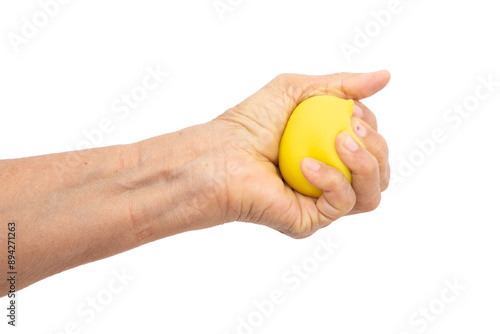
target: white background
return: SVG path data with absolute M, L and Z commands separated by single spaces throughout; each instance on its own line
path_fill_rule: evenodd
M 500 28 L 496 3 L 489 0 L 459 1 L 401 0 L 400 11 L 391 17 L 390 23 L 378 30 L 371 12 L 387 9 L 390 0 L 329 1 L 325 0 L 291 1 L 233 0 L 232 10 L 219 17 L 212 0 L 171 1 L 75 0 L 60 6 L 58 13 L 16 52 L 7 34 L 21 34 L 25 16 L 29 20 L 42 9 L 37 1 L 3 1 L 0 5 L 0 160 L 72 150 L 85 138 L 81 131 L 95 129 L 104 117 L 115 120 L 115 130 L 105 136 L 101 146 L 129 143 L 209 120 L 250 95 L 282 71 L 311 74 L 389 69 L 393 80 L 382 93 L 364 102 L 378 115 L 380 130 L 390 145 L 392 167 L 399 182 L 384 195 L 383 202 L 375 212 L 341 219 L 309 239 L 296 241 L 265 227 L 240 223 L 175 236 L 43 280 L 19 293 L 18 333 L 73 333 L 64 327 L 77 323 L 79 333 L 390 333 L 498 333 L 500 329 L 499 216 L 497 212 L 499 193 L 498 125 L 500 120 L 500 87 L 474 107 L 468 118 L 446 122 L 447 110 L 466 101 L 471 102 L 482 77 L 500 81 L 498 32 Z M 168 70 L 170 76 L 122 121 L 111 110 L 112 102 L 142 82 L 147 66 Z M 134 277 L 91 321 L 77 311 L 89 298 L 110 296 L 106 290 L 115 270 Z M 348 61 L 340 48 L 342 42 L 354 45 L 357 30 L 371 28 L 370 42 Z M 260 319 L 255 303 L 269 298 L 274 289 L 284 292 L 286 300 Z M 427 155 L 421 154 L 415 141 L 428 139 L 437 127 L 443 130 L 447 139 Z M 315 267 L 311 257 L 320 243 L 331 239 L 341 244 L 334 253 Z M 450 304 L 439 301 L 447 279 L 466 288 Z M 310 272 L 298 289 L 282 277 L 290 277 L 290 267 L 304 264 Z M 8 298 L 1 298 L 0 333 L 13 333 L 5 317 Z M 258 326 L 240 328 L 239 316 L 246 322 L 250 316 Z M 432 322 L 417 314 L 431 305 Z M 402 160 L 417 162 L 409 173 Z

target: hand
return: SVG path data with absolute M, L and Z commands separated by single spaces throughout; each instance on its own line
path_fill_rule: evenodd
M 238 105 L 230 109 L 213 121 L 218 124 L 220 144 L 224 152 L 226 172 L 226 183 L 228 220 L 246 221 L 266 225 L 295 238 L 303 238 L 328 225 L 333 221 L 345 215 L 371 211 L 379 205 L 381 194 L 388 186 L 390 171 L 388 161 L 388 147 L 383 137 L 377 133 L 377 123 L 374 114 L 359 101 L 376 93 L 386 86 L 390 78 L 387 70 L 364 74 L 343 73 L 323 76 L 313 76 L 286 74 L 277 77 L 255 94 Z M 311 184 L 323 190 L 323 195 L 318 199 L 305 196 L 293 190 L 281 178 L 278 166 L 278 152 L 280 139 L 290 115 L 297 105 L 306 99 L 318 95 L 332 95 L 342 98 L 355 100 L 355 112 L 351 121 L 353 129 L 366 148 L 357 145 L 348 132 L 341 132 L 334 143 L 342 160 L 352 172 L 352 186 L 339 170 L 310 158 L 304 158 L 301 163 L 302 173 Z
M 338 170 L 307 158 L 301 162 L 302 173 L 314 185 L 324 191 L 319 200 L 299 194 L 284 183 L 278 169 L 278 149 L 281 136 L 291 113 L 300 102 L 314 95 L 329 94 L 357 100 L 370 96 L 385 87 L 390 75 L 383 71 L 369 74 L 341 74 L 325 76 L 280 75 L 254 95 L 210 122 L 152 138 L 136 143 L 27 158 L 0 161 L 0 184 L 9 191 L 0 192 L 0 221 L 15 221 L 21 233 L 16 240 L 24 246 L 18 250 L 17 272 L 23 279 L 15 288 L 20 289 L 44 278 L 70 268 L 107 257 L 167 236 L 236 220 L 264 224 L 296 238 L 306 237 L 344 215 L 372 210 L 379 204 L 381 191 L 387 187 L 389 173 L 386 142 L 376 131 L 375 117 L 364 105 L 356 101 L 356 112 L 351 124 L 366 147 L 354 146 L 346 133 L 340 133 L 335 144 L 341 158 L 354 174 L 352 186 Z M 9 283 L 0 281 L 0 297 L 8 293 Z M 0 234 L 0 243 L 6 242 L 7 234 Z

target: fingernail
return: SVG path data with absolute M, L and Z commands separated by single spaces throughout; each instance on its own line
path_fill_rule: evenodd
M 310 158 L 307 158 L 306 163 L 306 168 L 312 171 L 318 171 L 321 167 L 319 163 L 315 160 Z
M 358 145 L 354 140 L 350 134 L 345 141 L 344 143 L 344 147 L 348 150 L 352 152 L 356 151 L 357 150 L 359 146 Z
M 354 104 L 353 109 L 353 113 L 352 115 L 358 118 L 361 118 L 363 116 L 363 112 L 361 108 L 361 107 L 357 106 L 359 105 Z
M 355 124 L 354 129 L 357 135 L 361 137 L 365 137 L 367 134 L 367 129 L 363 126 L 359 120 L 357 120 Z

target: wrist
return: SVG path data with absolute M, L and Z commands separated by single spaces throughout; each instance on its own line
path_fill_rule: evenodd
M 227 222 L 227 199 L 225 159 L 217 131 L 216 124 L 211 122 L 191 127 L 172 133 L 149 139 L 132 145 L 132 150 L 136 151 L 139 158 L 133 171 L 125 174 L 120 182 L 127 182 L 129 189 L 134 189 L 127 198 L 130 216 L 133 227 L 133 232 L 138 240 L 143 243 L 186 231 L 210 227 Z

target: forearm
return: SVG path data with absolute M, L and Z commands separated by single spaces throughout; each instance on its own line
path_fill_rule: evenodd
M 224 159 L 212 122 L 151 139 L 136 144 L 110 147 L 70 153 L 59 154 L 0 162 L 0 218 L 2 229 L 0 236 L 4 251 L 0 252 L 2 268 L 6 268 L 7 258 L 6 246 L 7 222 L 16 222 L 16 254 L 18 277 L 18 289 L 51 275 L 82 264 L 104 258 L 154 240 L 185 231 L 212 226 L 225 221 L 225 170 Z M 0 284 L 0 294 L 5 296 L 7 289 L 3 280 Z

